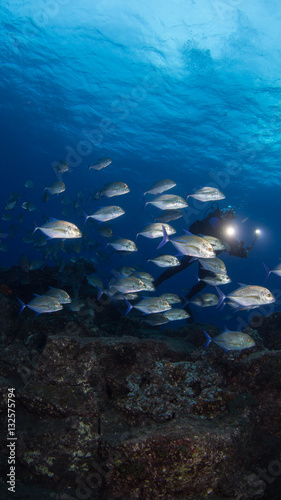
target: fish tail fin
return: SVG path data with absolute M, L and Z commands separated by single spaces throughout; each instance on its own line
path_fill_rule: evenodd
M 97 301 L 98 299 L 99 301 L 101 297 L 103 293 L 103 291 L 99 288 L 101 287 L 96 286 L 96 287 L 98 291 Z
M 35 223 L 35 228 L 32 234 L 32 237 L 37 230 L 38 229 L 39 229 L 36 222 Z
M 160 243 L 157 248 L 158 249 L 159 249 L 163 246 L 169 241 L 170 241 L 170 240 L 164 225 L 162 225 L 163 237 L 162 241 Z
M 201 280 L 197 274 L 195 273 L 194 273 L 197 283 L 198 284 Z
M 127 306 L 128 306 L 126 312 L 125 311 L 125 316 L 128 314 L 133 307 L 129 302 L 127 299 L 124 299 Z
M 266 276 L 264 282 L 266 282 L 268 278 L 271 271 L 268 266 L 264 263 L 263 264 L 263 265 L 266 271 Z
M 86 223 L 89 217 L 83 210 L 82 212 L 84 219 L 83 225 Z
M 17 296 L 18 303 L 19 302 L 21 307 L 19 312 L 19 316 L 23 310 L 26 306 Z
M 211 343 L 212 339 L 208 333 L 204 330 L 203 331 L 207 339 L 207 341 L 204 347 L 205 350 L 210 343 Z
M 142 197 L 143 198 L 144 204 L 142 208 L 142 214 L 147 204 L 149 203 L 146 199 L 144 193 Z
M 217 286 L 216 289 L 219 296 L 219 301 L 217 305 L 217 308 L 219 308 L 223 303 L 226 297 Z
M 182 300 L 183 300 L 182 305 L 182 309 L 186 309 L 184 308 L 188 305 L 189 301 L 186 297 L 183 297 Z

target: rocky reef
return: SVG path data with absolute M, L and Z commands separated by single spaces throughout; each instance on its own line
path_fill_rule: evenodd
M 1 271 L 1 280 L 13 293 L 0 294 L 0 340 L 1 414 L 5 429 L 7 418 L 7 396 L 9 387 L 14 387 L 16 396 L 16 494 L 7 495 L 7 432 L 1 432 L 2 455 L 0 461 L 2 481 L 0 485 L 1 498 L 28 499 L 34 498 L 64 500 L 77 499 L 141 500 L 163 499 L 218 500 L 279 499 L 281 482 L 281 314 L 277 313 L 253 322 L 246 330 L 256 341 L 256 348 L 226 353 L 213 343 L 205 352 L 202 330 L 206 325 L 190 324 L 176 330 L 155 328 L 139 324 L 137 318 L 124 318 L 116 306 L 105 302 L 94 308 L 94 291 L 82 290 L 81 297 L 84 307 L 75 312 L 65 309 L 54 314 L 35 317 L 33 312 L 26 310 L 19 316 L 16 295 L 31 296 L 30 283 L 21 284 L 19 267 Z M 34 271 L 32 283 L 42 284 L 48 277 L 48 284 L 52 285 L 53 270 Z M 219 333 L 214 326 L 208 325 L 211 336 Z

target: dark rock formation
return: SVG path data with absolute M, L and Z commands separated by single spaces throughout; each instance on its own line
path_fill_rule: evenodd
M 18 318 L 18 304 L 14 298 L 2 296 L 0 302 L 1 352 L 0 356 L 1 398 L 1 414 L 5 429 L 1 434 L 2 455 L 0 463 L 3 482 L 0 486 L 1 498 L 8 498 L 6 479 L 7 470 L 6 425 L 8 387 L 16 387 L 16 493 L 12 498 L 23 500 L 34 498 L 65 500 L 76 499 L 168 499 L 223 499 L 244 500 L 261 498 L 275 500 L 280 499 L 281 457 L 281 395 L 281 350 L 270 350 L 263 347 L 271 336 L 272 324 L 275 338 L 281 336 L 274 316 L 263 321 L 263 330 L 249 331 L 257 340 L 257 348 L 226 354 L 214 344 L 203 351 L 205 341 L 201 325 L 190 325 L 179 330 L 162 330 L 139 325 L 136 319 L 123 319 L 113 305 L 106 305 L 93 317 L 64 311 L 35 318 L 33 312 L 27 310 Z M 215 327 L 207 327 L 211 334 L 217 333 Z

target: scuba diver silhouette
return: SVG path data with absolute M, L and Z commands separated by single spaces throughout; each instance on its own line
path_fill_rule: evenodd
M 248 247 L 244 247 L 244 241 L 239 241 L 230 230 L 233 229 L 232 223 L 236 216 L 234 209 L 231 206 L 221 210 L 217 202 L 212 204 L 210 208 L 205 213 L 203 220 L 197 220 L 189 226 L 189 230 L 193 235 L 212 236 L 218 239 L 224 244 L 224 248 L 219 250 L 214 250 L 217 257 L 222 251 L 226 251 L 230 255 L 242 258 L 247 258 L 254 244 L 258 237 L 258 231 L 255 232 L 255 236 L 252 244 Z M 194 258 L 189 256 L 184 256 L 181 260 L 180 266 L 170 268 L 163 272 L 154 282 L 155 289 L 168 279 L 188 268 L 194 262 Z M 195 285 L 191 289 L 185 297 L 186 301 L 190 301 L 193 297 L 207 286 L 208 284 L 200 280 L 211 273 L 205 270 L 199 262 L 199 277 L 200 281 Z M 191 315 L 187 322 L 194 321 L 189 305 L 187 304 L 184 309 Z

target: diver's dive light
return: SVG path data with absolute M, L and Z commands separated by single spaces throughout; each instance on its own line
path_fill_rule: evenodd
M 227 226 L 225 229 L 225 232 L 226 236 L 230 236 L 230 237 L 235 235 L 236 233 L 236 228 L 234 226 L 230 225 L 231 226 Z

